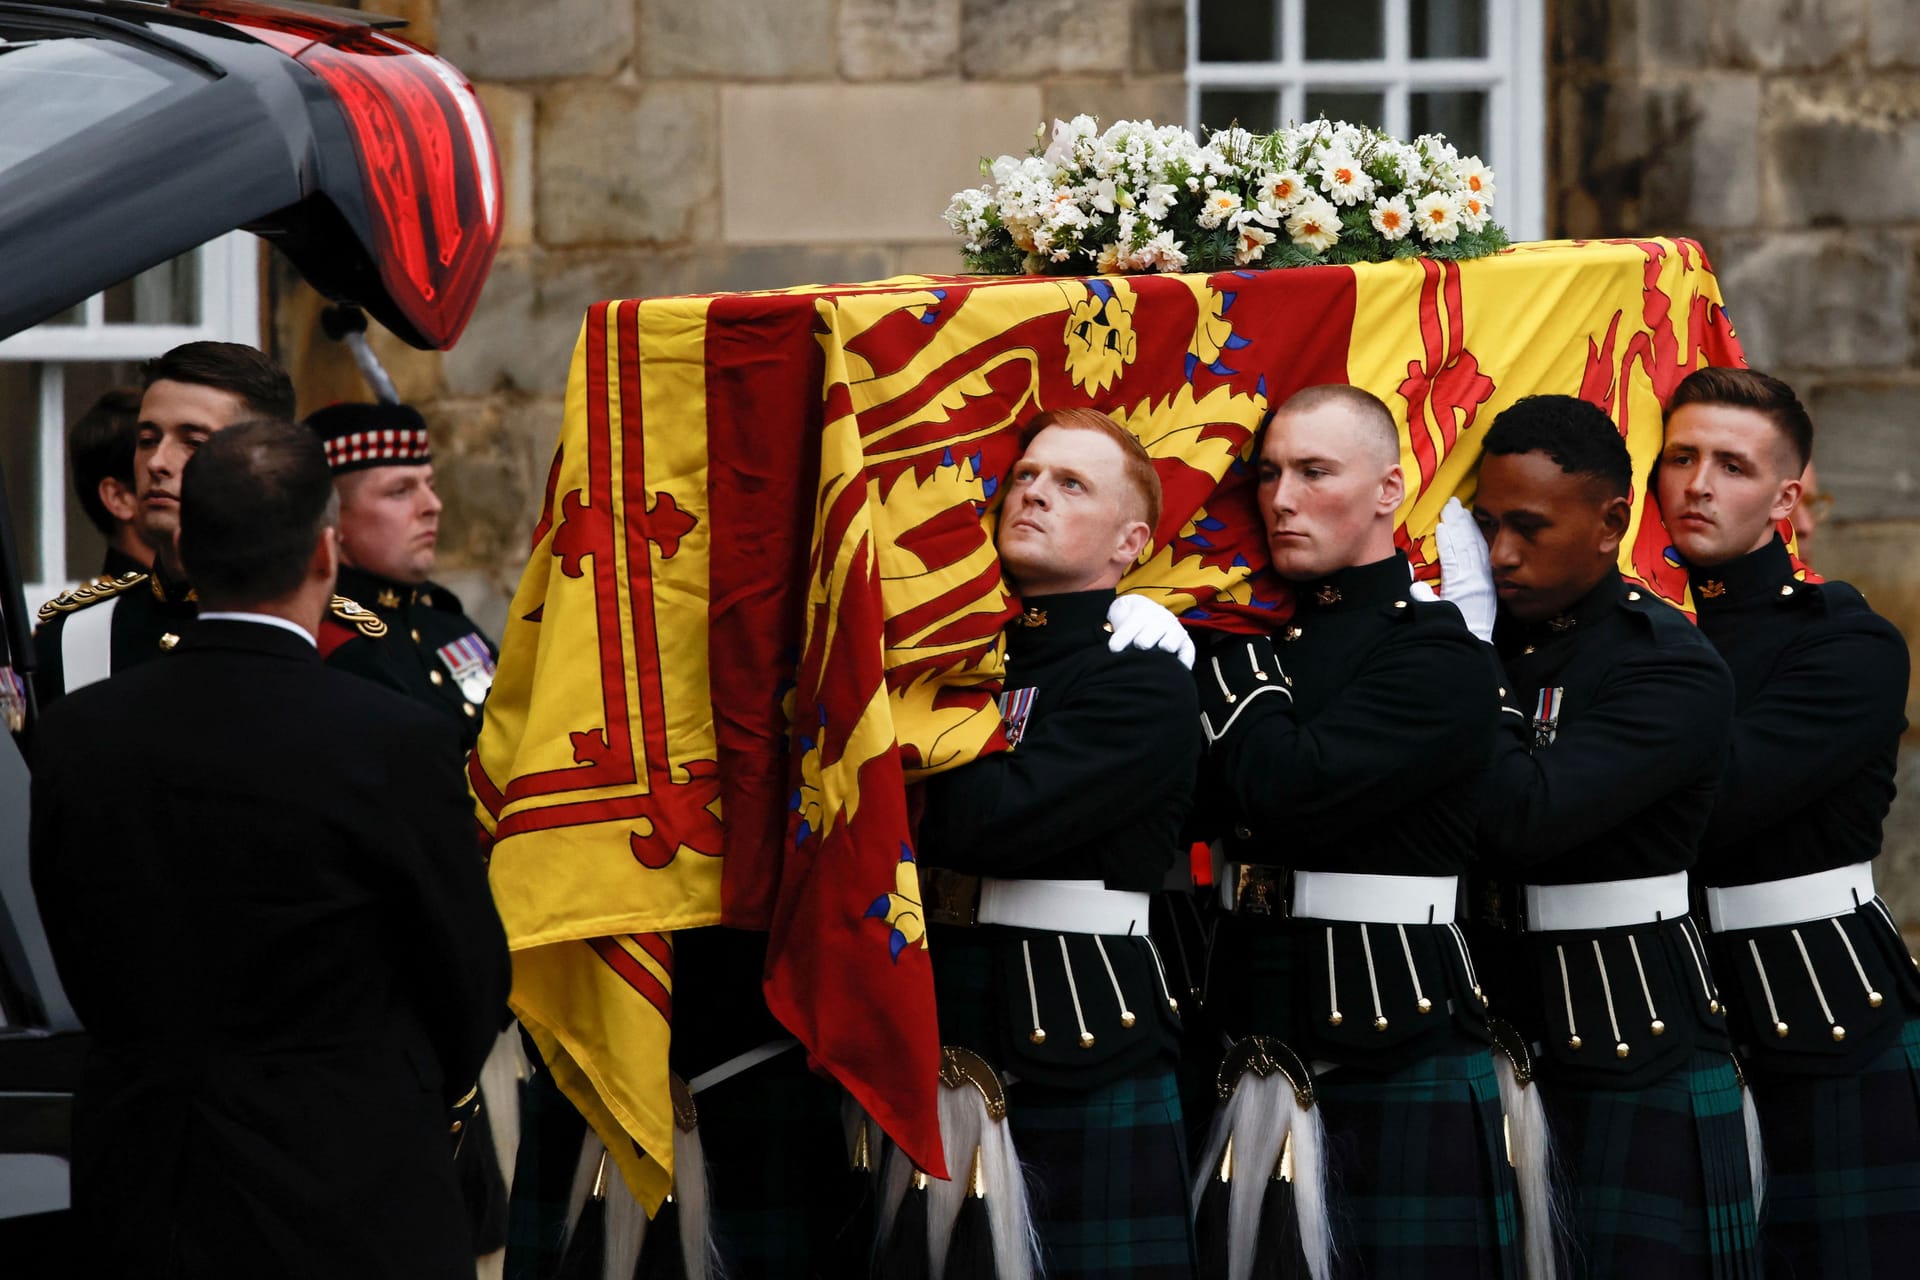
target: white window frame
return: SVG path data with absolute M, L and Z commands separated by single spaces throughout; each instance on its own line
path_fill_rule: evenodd
M 1484 59 L 1415 59 L 1409 55 L 1409 0 L 1383 0 L 1384 46 L 1382 58 L 1366 60 L 1309 60 L 1305 58 L 1305 0 L 1272 0 L 1280 17 L 1282 59 L 1262 62 L 1201 62 L 1200 0 L 1187 0 L 1187 115 L 1198 126 L 1201 92 L 1209 88 L 1272 90 L 1279 94 L 1279 120 L 1302 120 L 1307 88 L 1382 92 L 1385 130 L 1397 137 L 1407 138 L 1409 92 L 1477 88 L 1488 92 L 1488 163 L 1497 173 L 1495 216 L 1515 241 L 1539 239 L 1545 235 L 1546 183 L 1545 0 L 1486 0 L 1488 49 Z
M 0 341 L 0 360 L 35 365 L 38 389 L 36 432 L 39 564 L 22 566 L 29 607 L 92 575 L 67 563 L 66 537 L 71 486 L 67 472 L 66 435 L 69 425 L 65 399 L 66 364 L 136 361 L 155 357 L 182 343 L 210 340 L 260 345 L 260 241 L 250 233 L 236 231 L 198 247 L 198 324 L 106 324 L 104 294 L 96 294 L 83 303 L 81 324 L 43 324 Z

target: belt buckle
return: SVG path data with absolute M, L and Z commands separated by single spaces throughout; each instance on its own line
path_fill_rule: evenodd
M 927 923 L 969 928 L 978 926 L 981 877 L 935 868 L 924 868 L 921 872 L 922 905 Z
M 1289 913 L 1288 875 L 1284 870 L 1259 864 L 1237 863 L 1235 867 L 1234 914 L 1285 918 Z

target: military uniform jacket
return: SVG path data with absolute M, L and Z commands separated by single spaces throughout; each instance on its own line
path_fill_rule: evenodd
M 1011 747 L 926 782 L 917 853 L 923 866 L 1007 879 L 1101 880 L 1109 889 L 1148 891 L 1159 888 L 1175 859 L 1201 747 L 1192 680 L 1175 658 L 1160 651 L 1109 652 L 1105 615 L 1115 593 L 1100 590 L 1033 598 L 1006 634 L 1007 675 L 1000 703 Z M 935 927 L 930 942 L 943 1041 L 975 1050 L 1001 1069 L 1043 1084 L 1090 1089 L 1177 1052 L 1179 1023 L 1158 957 L 1147 938 L 1060 934 L 995 926 Z
M 1909 673 L 1908 648 L 1897 629 L 1870 609 L 1858 591 L 1844 582 L 1809 583 L 1795 580 L 1785 545 L 1778 539 L 1734 562 L 1689 572 L 1701 630 L 1727 660 L 1737 693 L 1731 743 L 1702 848 L 1697 880 L 1706 885 L 1739 885 L 1798 876 L 1872 860 L 1881 849 L 1881 825 L 1891 802 Z M 1920 1006 L 1920 982 L 1883 904 L 1876 900 L 1833 919 L 1712 935 L 1713 954 L 1732 1007 L 1731 1028 L 1745 1055 L 1767 1070 L 1841 1074 L 1873 1059 Z
M 469 1085 L 506 1019 L 509 959 L 475 846 L 456 744 L 441 719 L 370 683 L 324 668 L 310 644 L 275 627 L 240 620 L 197 623 L 170 657 L 64 699 L 41 721 L 34 757 L 30 850 L 33 883 L 61 978 L 92 1038 L 74 1110 L 75 1275 L 472 1277 L 467 1222 L 450 1155 L 447 1104 Z
M 42 709 L 70 691 L 155 658 L 176 645 L 198 613 L 198 599 L 186 583 L 173 580 L 162 572 L 127 568 L 110 557 L 108 566 L 126 568 L 116 576 L 104 575 L 46 602 L 39 610 L 35 639 L 35 693 Z
M 1270 643 L 1280 690 L 1253 691 L 1274 683 L 1240 675 L 1250 652 L 1264 656 L 1267 638 L 1220 637 L 1197 666 L 1202 702 L 1218 732 L 1205 767 L 1231 833 L 1224 840 L 1228 860 L 1284 869 L 1414 876 L 1459 875 L 1473 858 L 1475 810 L 1498 705 L 1494 663 L 1451 604 L 1414 601 L 1408 562 L 1396 555 L 1297 586 L 1295 616 Z M 1485 1038 L 1483 1011 L 1463 936 L 1450 922 L 1403 926 L 1288 919 L 1277 902 L 1272 915 L 1223 915 L 1211 959 L 1208 1006 L 1232 1035 L 1278 1035 L 1304 1057 L 1391 1071 L 1461 1033 Z
M 1490 881 L 1475 905 L 1504 925 L 1521 909 L 1517 884 L 1570 884 L 1649 877 L 1691 869 L 1710 814 L 1730 731 L 1733 691 L 1727 667 L 1685 616 L 1611 570 L 1589 594 L 1553 618 L 1525 624 L 1501 613 L 1494 637 L 1508 679 L 1480 823 L 1482 845 L 1504 887 Z M 1593 933 L 1563 933 L 1483 934 L 1482 973 L 1489 974 L 1492 1009 L 1545 1049 L 1542 1077 L 1590 1087 L 1637 1088 L 1685 1063 L 1695 1048 L 1726 1048 L 1722 1008 L 1697 926 L 1684 919 Z
M 336 616 L 325 622 L 318 642 L 327 665 L 370 678 L 441 712 L 455 723 L 468 750 L 478 737 L 483 706 L 497 661 L 497 649 L 465 614 L 457 596 L 435 583 L 406 585 L 343 565 L 337 591 L 354 600 L 385 624 L 385 634 L 376 636 Z

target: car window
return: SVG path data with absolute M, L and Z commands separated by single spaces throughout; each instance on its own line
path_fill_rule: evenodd
M 53 36 L 44 28 L 0 20 L 0 119 L 7 123 L 0 131 L 0 174 L 124 113 L 149 111 L 162 94 L 205 77 L 186 65 L 149 50 L 97 37 Z

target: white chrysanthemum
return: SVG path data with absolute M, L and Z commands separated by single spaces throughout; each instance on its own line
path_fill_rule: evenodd
M 1174 232 L 1163 228 L 1133 252 L 1130 258 L 1131 265 L 1140 270 L 1159 270 L 1165 272 L 1180 272 L 1187 264 L 1183 243 L 1174 239 Z
M 1347 207 L 1362 203 L 1372 198 L 1375 186 L 1374 180 L 1350 151 L 1329 150 L 1321 156 L 1316 166 L 1321 188 L 1332 202 L 1338 206 Z
M 1259 185 L 1260 202 L 1283 212 L 1308 191 L 1304 176 L 1293 170 L 1283 170 L 1278 172 L 1262 174 Z
M 1448 192 L 1434 191 L 1420 198 L 1414 207 L 1415 223 L 1423 240 L 1430 243 L 1451 242 L 1457 239 L 1461 226 L 1460 206 L 1457 197 Z
M 1235 265 L 1243 266 L 1262 258 L 1266 249 L 1276 238 L 1272 232 L 1253 225 L 1242 225 L 1238 232 L 1238 241 L 1235 256 Z
M 1463 187 L 1488 207 L 1495 201 L 1496 187 L 1494 172 L 1477 157 L 1465 157 L 1460 166 Z
M 1216 189 L 1208 194 L 1197 216 L 1198 226 L 1209 230 L 1216 229 L 1242 209 L 1243 202 L 1238 195 L 1230 191 Z
M 1144 216 L 1153 221 L 1163 220 L 1173 207 L 1178 194 L 1177 190 L 1171 183 L 1155 182 L 1146 186 L 1136 197 L 1137 207 Z
M 1477 195 L 1469 191 L 1457 193 L 1456 198 L 1460 211 L 1462 228 L 1470 232 L 1478 232 L 1485 228 L 1491 217 L 1487 204 Z
M 1124 242 L 1116 241 L 1103 246 L 1095 256 L 1095 269 L 1098 274 L 1116 274 L 1124 271 L 1129 251 Z
M 1310 248 L 1316 253 L 1324 252 L 1340 239 L 1340 224 L 1338 212 L 1331 203 L 1319 195 L 1308 194 L 1295 205 L 1286 223 L 1286 229 L 1293 243 Z
M 1373 227 L 1390 243 L 1404 239 L 1412 230 L 1413 216 L 1403 195 L 1397 195 L 1391 198 L 1379 198 L 1374 201 L 1370 216 Z

